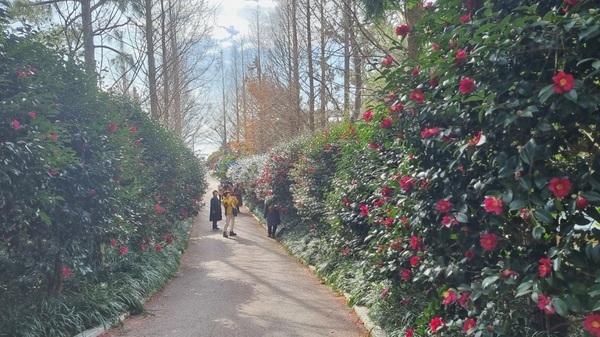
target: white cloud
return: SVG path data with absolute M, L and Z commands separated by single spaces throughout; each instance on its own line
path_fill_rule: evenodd
M 219 41 L 227 40 L 237 35 L 247 35 L 249 31 L 249 19 L 253 11 L 257 9 L 270 8 L 275 7 L 277 4 L 275 0 L 210 0 L 208 1 L 218 6 L 217 25 L 212 37 Z

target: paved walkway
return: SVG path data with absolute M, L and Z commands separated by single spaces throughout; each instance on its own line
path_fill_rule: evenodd
M 164 337 L 168 336 L 187 337 L 311 337 L 324 336 L 365 337 L 369 335 L 351 308 L 346 305 L 343 297 L 334 293 L 303 265 L 287 254 L 277 241 L 267 237 L 266 229 L 242 206 L 242 212 L 236 219 L 235 232 L 239 235 L 225 239 L 220 231 L 212 231 L 208 218 L 208 204 L 197 218 L 192 228 L 189 247 L 182 258 L 179 274 L 159 293 L 146 302 L 145 308 L 150 315 L 131 317 L 125 320 L 124 326 L 111 329 L 100 336 L 105 337 Z M 209 179 L 209 192 L 216 188 L 217 181 Z M 209 201 L 209 193 L 204 200 Z M 218 224 L 221 229 L 224 221 Z

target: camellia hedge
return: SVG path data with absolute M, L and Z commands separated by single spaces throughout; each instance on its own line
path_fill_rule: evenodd
M 420 48 L 419 57 L 396 62 L 391 54 L 382 61 L 382 79 L 386 83 L 379 102 L 374 102 L 357 125 L 343 125 L 318 137 L 278 148 L 251 171 L 243 160 L 229 171 L 232 178 L 246 184 L 258 199 L 270 192 L 288 212 L 287 223 L 306 230 L 305 242 L 327 235 L 329 239 L 318 241 L 337 249 L 336 264 L 351 260 L 373 284 L 383 285 L 376 305 L 397 316 L 380 319 L 393 336 L 600 336 L 600 174 L 599 108 L 600 98 L 600 10 L 595 0 L 543 1 L 472 1 L 442 0 L 423 5 L 421 21 L 415 26 L 397 26 L 398 50 L 408 36 L 417 40 Z
M 160 268 L 150 260 L 173 264 L 173 256 L 180 254 L 180 246 L 171 255 L 169 246 L 182 235 L 181 223 L 194 217 L 201 206 L 201 198 L 207 187 L 204 167 L 185 145 L 148 117 L 137 104 L 125 98 L 98 91 L 94 82 L 49 39 L 24 27 L 16 30 L 4 25 L 10 18 L 1 10 L 0 61 L 0 105 L 2 109 L 0 121 L 0 304 L 0 336 L 67 336 L 126 312 L 133 302 L 127 295 L 120 294 L 115 284 L 112 297 L 86 303 L 86 296 L 106 287 L 116 275 L 133 268 L 129 262 L 146 259 L 147 267 Z M 94 304 L 112 306 L 104 312 L 91 310 Z M 73 304 L 73 296 L 81 295 L 80 304 Z

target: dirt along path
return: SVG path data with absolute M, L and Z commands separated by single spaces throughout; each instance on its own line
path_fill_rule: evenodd
M 207 204 L 192 226 L 189 246 L 182 258 L 178 276 L 169 283 L 162 292 L 155 294 L 144 306 L 149 315 L 140 315 L 127 318 L 122 326 L 105 331 L 100 337 L 165 337 L 169 336 L 186 337 L 289 337 L 335 336 L 348 337 L 367 337 L 368 333 L 351 308 L 346 305 L 344 297 L 336 294 L 321 282 L 309 269 L 287 254 L 277 241 L 267 237 L 266 229 L 243 206 L 236 220 L 235 229 L 237 236 L 224 238 L 221 231 L 212 231 Z M 208 204 L 212 190 L 216 189 L 217 183 L 214 179 L 209 179 L 209 190 L 204 200 Z M 223 229 L 224 221 L 220 221 L 219 228 Z

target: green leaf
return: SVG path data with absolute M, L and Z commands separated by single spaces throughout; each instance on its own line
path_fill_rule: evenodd
M 554 218 L 550 212 L 542 208 L 538 208 L 534 213 L 535 218 L 545 223 L 546 223 L 550 224 L 554 222 Z
M 528 200 L 520 199 L 522 200 L 516 199 L 518 200 L 513 200 L 509 205 L 509 210 L 511 211 L 518 210 L 529 204 Z
M 566 317 L 568 314 L 568 309 L 567 305 L 564 301 L 559 298 L 553 298 L 551 302 L 554 308 L 558 314 L 564 317 Z
M 542 236 L 545 232 L 545 230 L 544 228 L 540 226 L 537 226 L 533 228 L 532 233 L 533 238 L 537 241 L 541 240 Z
M 532 137 L 523 147 L 520 154 L 520 159 L 524 162 L 529 165 L 531 165 L 533 158 L 534 157 L 536 153 L 538 148 L 536 143 L 534 139 Z
M 538 95 L 540 102 L 541 103 L 545 103 L 551 95 L 555 93 L 553 89 L 554 84 L 551 84 L 541 89 Z
M 591 297 L 595 297 L 599 295 L 600 295 L 600 284 L 596 284 L 590 287 L 589 287 L 588 291 L 588 295 Z
M 468 223 L 469 221 L 468 216 L 466 214 L 458 212 L 455 217 L 458 222 L 463 223 Z
M 526 295 L 530 293 L 531 293 L 534 282 L 535 281 L 530 280 L 520 284 L 517 288 L 517 292 L 515 296 L 516 297 L 518 297 Z
M 582 197 L 591 202 L 596 202 L 600 201 L 600 193 L 595 192 L 591 191 L 581 192 L 581 197 Z
M 499 279 L 499 276 L 495 275 L 491 276 L 489 276 L 484 279 L 482 283 L 482 288 L 484 289 L 491 285 L 492 284 Z
M 592 311 L 600 311 L 600 301 L 598 301 L 594 306 L 592 309 Z

